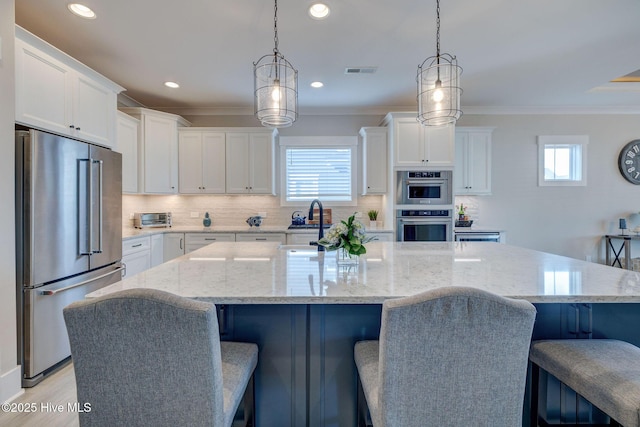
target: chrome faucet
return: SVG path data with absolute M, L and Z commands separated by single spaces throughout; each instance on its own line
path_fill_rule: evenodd
M 318 241 L 324 237 L 323 228 L 323 208 L 322 204 L 318 199 L 314 199 L 310 205 L 308 217 L 309 221 L 314 219 L 313 213 L 314 215 L 314 204 L 317 204 L 319 209 L 319 230 Z M 325 249 L 323 246 L 318 244 L 318 251 L 324 251 Z

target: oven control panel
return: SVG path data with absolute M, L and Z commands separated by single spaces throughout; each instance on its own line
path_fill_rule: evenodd
M 399 217 L 451 217 L 452 215 L 451 210 L 398 210 L 396 216 Z
M 410 171 L 406 174 L 408 174 L 408 178 L 441 178 L 442 176 L 442 172 L 440 171 Z

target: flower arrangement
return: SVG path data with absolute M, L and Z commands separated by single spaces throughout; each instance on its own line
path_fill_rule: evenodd
M 317 242 L 330 251 L 336 250 L 343 248 L 348 254 L 358 256 L 366 253 L 365 243 L 377 239 L 373 237 L 366 236 L 364 225 L 360 221 L 355 219 L 355 214 L 350 216 L 347 220 L 333 225 L 326 233 L 324 237 Z

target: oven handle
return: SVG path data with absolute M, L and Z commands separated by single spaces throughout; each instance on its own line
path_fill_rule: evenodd
M 451 220 L 451 217 L 435 217 L 431 218 L 427 217 L 426 218 L 418 219 L 398 218 L 398 220 L 402 222 L 413 223 L 421 223 L 438 222 L 442 222 L 442 220 Z
M 447 181 L 443 180 L 406 180 L 406 184 L 408 185 L 415 184 L 443 184 Z

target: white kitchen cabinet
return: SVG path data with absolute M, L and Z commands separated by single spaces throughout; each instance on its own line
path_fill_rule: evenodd
M 122 244 L 123 245 L 122 252 L 123 255 L 122 262 L 125 266 L 123 278 L 132 276 L 148 269 L 151 267 L 151 241 L 149 236 L 145 236 L 124 240 Z
M 486 195 L 491 194 L 491 144 L 493 127 L 458 127 L 455 132 L 456 150 L 456 159 L 454 171 L 454 195 Z
M 182 255 L 185 253 L 185 233 L 163 233 L 163 261 L 166 262 Z
M 362 142 L 362 186 L 361 195 L 376 194 L 387 194 L 388 169 L 389 169 L 387 152 L 388 138 L 387 128 L 383 127 L 363 127 L 360 131 Z
M 389 113 L 382 123 L 391 128 L 391 140 L 394 156 L 394 166 L 399 167 L 453 167 L 455 147 L 454 136 L 455 126 L 451 125 L 432 127 L 423 126 L 417 122 L 415 113 Z
M 139 120 L 122 112 L 117 111 L 117 130 L 116 145 L 114 149 L 122 154 L 122 189 L 123 193 L 138 193 L 138 146 Z
M 235 242 L 254 242 L 258 241 L 279 242 L 285 244 L 287 239 L 286 238 L 286 234 L 282 233 L 261 233 L 249 232 L 247 233 L 236 233 L 235 238 Z
M 151 245 L 150 256 L 150 266 L 153 267 L 162 264 L 164 261 L 164 243 L 163 245 L 164 240 L 162 234 L 155 234 L 150 236 Z
M 225 193 L 226 189 L 225 182 L 226 171 L 225 142 L 225 132 L 202 131 L 191 129 L 179 129 L 179 193 L 194 194 L 208 194 Z
M 275 194 L 274 140 L 274 131 L 261 131 L 257 132 L 226 132 L 226 194 Z
M 309 245 L 310 242 L 316 242 L 318 239 L 318 231 L 307 233 L 288 233 L 286 236 L 286 245 Z
M 178 192 L 178 126 L 187 126 L 191 124 L 178 115 L 156 111 L 144 108 L 121 108 L 122 111 L 140 120 L 138 139 L 139 146 L 138 171 L 138 185 L 141 193 L 150 194 L 174 194 Z
M 236 237 L 234 233 L 185 233 L 185 253 L 189 253 L 196 250 L 213 243 L 218 242 L 234 242 Z
M 16 25 L 16 122 L 57 133 L 61 135 L 81 139 L 108 147 L 114 147 L 116 138 L 116 123 L 117 95 L 123 88 L 20 27 Z

